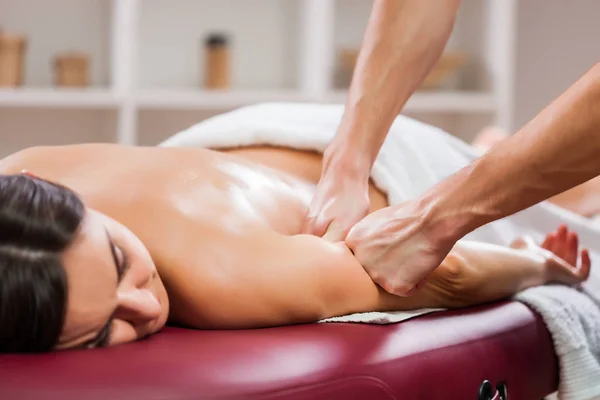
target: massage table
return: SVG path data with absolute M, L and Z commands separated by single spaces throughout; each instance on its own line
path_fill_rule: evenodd
M 273 399 L 315 400 L 336 399 L 358 400 L 395 399 L 457 400 L 468 399 L 498 399 L 523 400 L 540 399 L 557 389 L 558 369 L 551 338 L 540 317 L 523 304 L 510 301 L 468 309 L 433 313 L 392 325 L 373 325 L 349 323 L 325 323 L 240 331 L 201 331 L 170 327 L 143 341 L 105 349 L 63 351 L 39 355 L 0 355 L 0 400 L 36 399 L 51 400 L 128 400 Z

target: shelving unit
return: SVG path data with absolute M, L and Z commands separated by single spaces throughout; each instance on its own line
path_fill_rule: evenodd
M 32 44 L 28 58 L 28 76 L 37 77 L 20 89 L 0 89 L 0 117 L 10 109 L 29 109 L 32 116 L 41 110 L 61 109 L 76 110 L 111 110 L 116 112 L 115 141 L 125 144 L 145 142 L 139 129 L 141 113 L 214 113 L 254 103 L 270 101 L 344 103 L 346 91 L 333 88 L 336 50 L 342 46 L 359 46 L 372 2 L 363 0 L 249 0 L 244 2 L 211 0 L 52 0 L 55 15 L 64 14 L 63 18 L 88 18 L 95 12 L 105 19 L 96 23 L 88 42 L 73 39 L 63 47 L 78 47 L 91 52 L 94 69 L 94 86 L 84 90 L 62 90 L 53 88 L 49 76 L 35 71 L 49 67 L 40 60 L 40 54 L 48 55 L 57 48 L 56 41 L 42 38 L 57 30 L 42 32 L 34 26 L 35 18 L 24 13 L 23 8 L 36 9 L 41 0 L 0 0 L 0 27 L 23 31 L 30 36 Z M 467 51 L 471 55 L 468 70 L 470 79 L 461 88 L 436 92 L 418 92 L 409 101 L 403 111 L 408 114 L 439 116 L 449 115 L 475 121 L 472 129 L 477 129 L 483 120 L 511 130 L 514 77 L 516 0 L 464 0 L 449 47 Z M 226 91 L 208 91 L 200 89 L 201 63 L 201 38 L 212 29 L 232 32 L 234 43 L 233 88 Z M 69 37 L 64 27 L 56 33 L 63 39 Z M 76 23 L 82 37 L 89 33 L 81 32 L 86 23 Z M 55 44 L 45 48 L 41 42 Z M 472 35 L 477 28 L 482 34 Z M 453 127 L 441 126 L 451 132 Z M 51 12 L 46 4 L 44 12 Z M 165 137 L 175 132 L 164 132 Z

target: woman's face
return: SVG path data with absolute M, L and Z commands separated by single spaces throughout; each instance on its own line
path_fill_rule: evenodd
M 139 239 L 124 226 L 104 215 L 92 210 L 88 209 L 76 239 L 63 256 L 63 262 L 67 277 L 68 289 L 67 312 L 65 322 L 57 348 L 61 349 L 79 347 L 98 347 L 111 346 L 134 341 L 159 331 L 165 324 L 168 316 L 169 306 L 167 294 L 148 251 Z

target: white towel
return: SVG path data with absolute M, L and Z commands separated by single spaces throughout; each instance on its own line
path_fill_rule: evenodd
M 443 310 L 445 309 L 434 308 L 429 309 L 419 309 L 407 311 L 372 312 L 357 313 L 340 316 L 332 317 L 318 321 L 320 323 L 338 322 L 351 323 L 362 323 L 383 325 L 401 322 L 417 316 Z
M 518 236 L 529 235 L 538 241 L 560 224 L 565 222 L 580 235 L 582 243 L 589 248 L 594 266 L 590 280 L 579 289 L 562 286 L 548 286 L 529 289 L 515 296 L 516 300 L 526 303 L 541 314 L 553 338 L 560 365 L 560 378 L 559 396 L 563 399 L 591 399 L 600 395 L 600 281 L 597 270 L 600 260 L 600 226 L 549 203 L 542 203 L 507 218 L 482 227 L 468 235 L 467 239 L 505 245 Z M 166 140 L 161 146 L 204 147 L 218 149 L 260 144 L 323 151 L 334 136 L 344 109 L 338 105 L 272 103 L 246 107 L 210 118 Z M 396 204 L 418 195 L 432 185 L 461 168 L 477 157 L 478 153 L 467 144 L 441 130 L 400 115 L 395 121 L 372 169 L 372 177 L 375 184 L 386 193 L 391 204 Z M 416 310 L 409 313 L 364 313 L 325 320 L 332 321 L 379 323 L 393 323 L 437 310 Z

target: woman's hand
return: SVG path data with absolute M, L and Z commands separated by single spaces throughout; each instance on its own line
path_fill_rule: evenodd
M 564 282 L 565 277 L 570 277 L 573 285 L 588 279 L 591 267 L 591 262 L 588 250 L 584 248 L 579 250 L 579 241 L 577 233 L 570 231 L 565 225 L 561 225 L 555 232 L 548 234 L 541 246 L 544 249 L 552 253 L 553 257 L 548 260 L 550 270 L 556 274 L 560 274 L 554 278 L 551 275 L 551 280 L 556 281 Z
M 548 281 L 566 284 L 577 284 L 586 280 L 589 276 L 591 268 L 591 262 L 588 250 L 584 248 L 579 249 L 579 241 L 577 233 L 568 230 L 565 225 L 560 225 L 556 231 L 547 235 L 541 246 L 537 244 L 530 238 L 521 238 L 512 243 L 511 247 L 519 249 L 525 249 L 540 255 L 544 258 L 548 276 Z

